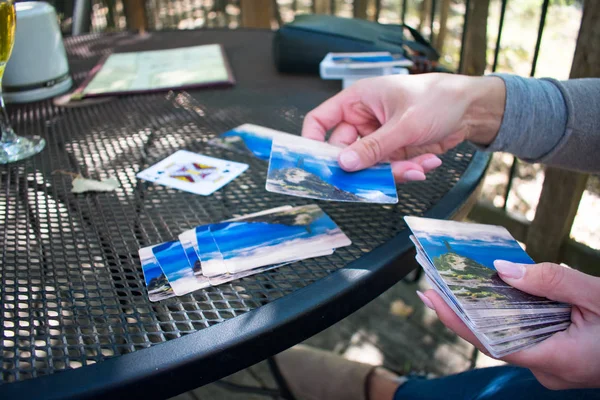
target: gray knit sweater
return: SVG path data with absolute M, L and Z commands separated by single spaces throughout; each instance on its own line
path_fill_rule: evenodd
M 595 173 L 600 172 L 600 79 L 577 79 L 565 81 L 559 81 L 552 79 L 542 79 L 524 78 L 512 75 L 495 74 L 503 79 L 506 85 L 506 100 L 504 117 L 497 138 L 484 150 L 509 152 L 528 162 L 537 162 L 560 167 Z

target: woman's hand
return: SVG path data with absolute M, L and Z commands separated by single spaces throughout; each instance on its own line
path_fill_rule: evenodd
M 554 300 L 572 304 L 571 324 L 567 330 L 556 333 L 549 338 L 531 347 L 502 358 L 506 362 L 529 368 L 540 382 L 549 389 L 562 389 L 600 387 L 600 279 L 563 266 L 547 263 L 532 265 L 517 264 L 496 260 L 495 265 L 500 277 L 507 283 L 525 292 Z M 427 306 L 435 310 L 441 321 L 449 328 L 485 353 L 485 349 L 470 330 L 435 291 L 429 289 L 422 298 Z
M 382 161 L 391 161 L 395 179 L 400 182 L 425 179 L 425 173 L 441 165 L 441 161 L 434 155 L 444 153 L 466 139 L 484 145 L 490 143 L 498 132 L 504 111 L 505 87 L 502 79 L 494 77 L 470 77 L 446 74 L 424 74 L 413 76 L 386 76 L 361 80 L 308 113 L 304 121 L 302 135 L 312 139 L 324 141 L 328 130 L 333 129 L 329 142 L 348 146 L 340 155 L 338 162 L 346 171 L 354 171 L 366 168 Z

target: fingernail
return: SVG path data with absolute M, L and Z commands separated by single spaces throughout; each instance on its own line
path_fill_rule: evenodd
M 408 170 L 410 171 L 406 171 L 403 175 L 404 180 L 409 181 L 423 181 L 427 178 L 423 172 L 416 170 Z
M 432 170 L 440 166 L 442 163 L 441 159 L 437 157 L 432 157 L 423 161 L 421 164 L 422 167 L 427 170 Z
M 429 309 L 434 310 L 435 310 L 435 308 L 433 304 L 429 298 L 427 297 L 421 292 L 417 290 L 416 292 L 419 297 L 422 301 Z
M 341 166 L 345 168 L 345 169 L 354 170 L 359 168 L 360 166 L 360 159 L 357 153 L 353 151 L 345 151 L 340 154 L 339 160 L 341 165 Z
M 503 277 L 507 278 L 518 279 L 522 278 L 524 276 L 525 270 L 523 265 L 514 263 L 508 261 L 502 260 L 494 260 L 494 266 L 499 274 Z

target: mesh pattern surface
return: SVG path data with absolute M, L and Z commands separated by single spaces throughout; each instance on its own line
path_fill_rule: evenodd
M 68 39 L 67 45 L 73 76 L 79 84 L 101 57 L 116 48 L 120 51 L 155 49 L 215 42 L 224 44 L 238 83 L 235 87 L 121 97 L 85 107 L 60 108 L 47 101 L 8 108 L 15 130 L 22 135 L 40 135 L 47 140 L 47 149 L 27 161 L 0 167 L 0 331 L 1 382 L 6 383 L 87 365 L 171 340 L 240 315 L 307 285 L 352 262 L 404 230 L 403 215 L 421 215 L 439 201 L 456 183 L 474 155 L 471 147 L 460 147 L 443 157 L 444 164 L 424 182 L 399 186 L 400 203 L 393 206 L 317 202 L 269 193 L 264 188 L 267 163 L 206 145 L 207 140 L 246 121 L 298 134 L 305 113 L 339 90 L 339 82 L 325 82 L 313 76 L 290 76 L 276 74 L 271 55 L 271 33 L 260 31 L 190 31 L 155 33 L 142 37 L 125 34 L 84 36 Z M 337 250 L 333 255 L 298 262 L 272 271 L 158 303 L 149 303 L 137 251 L 141 247 L 170 240 L 190 227 L 287 204 L 297 204 L 318 203 L 352 239 L 353 246 Z M 250 169 L 228 185 L 207 198 L 137 180 L 134 174 L 182 148 L 216 157 L 250 163 Z M 71 194 L 71 176 L 57 172 L 63 170 L 95 179 L 116 177 L 122 186 L 113 193 Z

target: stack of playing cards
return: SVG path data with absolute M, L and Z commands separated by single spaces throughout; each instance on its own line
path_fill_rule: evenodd
M 177 240 L 139 249 L 139 254 L 149 295 L 150 301 L 159 301 L 175 296 L 181 296 L 202 288 L 227 282 L 278 267 L 292 262 L 331 254 L 338 248 L 350 245 L 351 241 L 327 214 L 314 204 L 296 207 L 285 206 L 245 216 L 219 223 L 204 225 L 183 232 Z
M 320 74 L 322 79 L 335 79 L 343 81 L 343 88 L 347 87 L 358 80 L 371 77 L 398 74 L 408 74 L 408 68 L 414 64 L 402 55 L 394 54 L 387 52 L 359 52 L 355 53 L 328 53 L 320 64 Z
M 570 305 L 527 294 L 506 284 L 497 274 L 493 265 L 494 260 L 504 260 L 517 263 L 528 264 L 534 263 L 504 227 L 412 217 L 405 217 L 406 222 L 414 234 L 411 238 L 417 249 L 417 260 L 424 269 L 429 283 L 471 330 L 493 357 L 502 357 L 533 345 L 568 327 L 570 323 Z
M 314 199 L 333 201 L 378 203 L 389 204 L 397 203 L 398 199 L 392 169 L 390 163 L 382 163 L 361 171 L 349 173 L 341 169 L 337 160 L 339 154 L 342 149 L 327 143 L 308 139 L 295 135 L 251 124 L 245 124 L 227 132 L 209 141 L 209 144 L 242 154 L 251 154 L 262 159 L 270 159 L 266 185 L 266 190 L 271 192 Z

